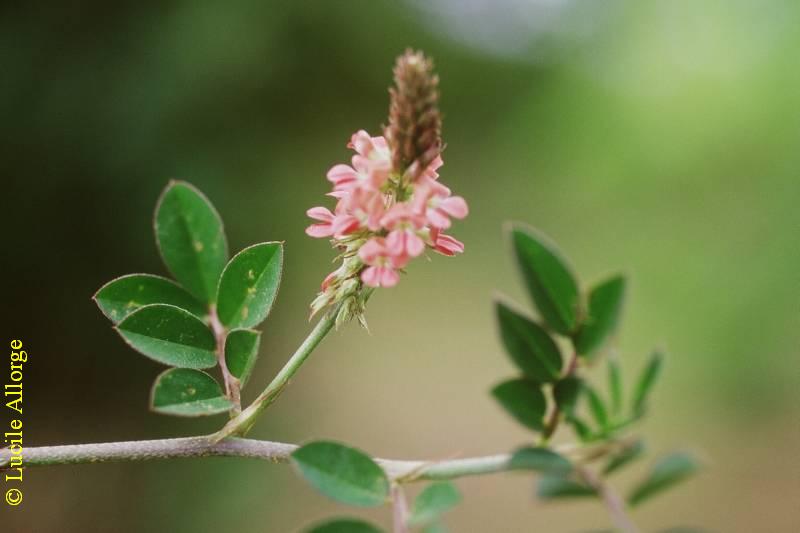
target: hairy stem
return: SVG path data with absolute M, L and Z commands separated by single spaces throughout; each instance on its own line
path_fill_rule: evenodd
M 244 436 L 252 427 L 256 419 L 268 406 L 274 402 L 308 357 L 335 325 L 335 321 L 340 305 L 329 310 L 319 321 L 272 381 L 251 404 L 237 416 L 231 420 L 218 432 L 211 437 L 212 442 L 218 442 L 230 436 Z
M 216 355 L 223 377 L 227 397 L 231 400 L 234 406 L 231 412 L 231 418 L 238 416 L 241 412 L 241 404 L 240 381 L 228 370 L 225 354 L 225 344 L 227 336 L 226 330 L 220 321 L 217 314 L 216 308 L 213 304 L 210 308 L 209 319 L 209 324 L 214 334 L 216 345 Z
M 132 462 L 181 458 L 210 457 L 238 457 L 258 459 L 278 463 L 288 462 L 291 453 L 299 447 L 295 444 L 239 438 L 231 438 L 215 443 L 206 436 L 183 438 L 37 447 L 25 447 L 23 459 L 25 467 L 84 464 L 110 462 Z M 510 453 L 485 456 L 437 461 L 375 459 L 395 483 L 406 483 L 421 480 L 446 480 L 469 476 L 484 475 L 512 470 Z M 620 442 L 609 442 L 585 446 L 561 446 L 554 449 L 579 463 L 615 452 L 620 447 Z M 7 467 L 12 456 L 11 451 L 6 448 L 0 450 L 0 471 Z

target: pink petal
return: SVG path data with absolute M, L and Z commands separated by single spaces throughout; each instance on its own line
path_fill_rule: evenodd
M 464 245 L 461 242 L 449 235 L 439 234 L 437 237 L 434 249 L 443 255 L 452 256 L 458 253 L 463 253 L 464 249 Z
M 362 129 L 352 135 L 348 147 L 355 150 L 358 153 L 362 155 L 367 156 L 373 147 L 372 140 L 367 132 Z
M 314 207 L 309 209 L 306 213 L 310 218 L 324 222 L 330 223 L 334 218 L 333 213 L 328 209 L 324 207 Z
M 316 238 L 322 238 L 332 236 L 334 232 L 333 231 L 331 225 L 328 223 L 324 223 L 322 224 L 314 224 L 309 226 L 305 229 L 305 233 L 311 237 Z
M 385 245 L 386 243 L 385 252 L 391 256 L 402 256 L 405 252 L 405 232 L 401 230 L 393 231 L 386 237 Z
M 365 263 L 369 264 L 373 263 L 376 259 L 384 253 L 384 247 L 383 238 L 375 237 L 366 242 L 359 250 L 359 256 Z
M 376 287 L 380 286 L 380 274 L 379 267 L 371 266 L 362 271 L 361 276 L 362 281 L 367 285 L 371 287 Z
M 468 207 L 466 202 L 461 196 L 452 196 L 442 200 L 439 205 L 439 208 L 451 216 L 460 219 L 465 218 L 468 214 Z
M 380 270 L 380 285 L 383 287 L 392 287 L 396 285 L 399 281 L 399 274 L 393 269 L 385 267 L 381 267 Z
M 445 212 L 444 212 L 437 208 L 438 209 L 427 209 L 427 218 L 431 225 L 442 229 L 446 229 L 450 227 L 451 223 Z
M 422 254 L 425 248 L 425 243 L 419 236 L 414 233 L 410 232 L 406 232 L 406 252 L 412 257 L 416 257 Z
M 331 224 L 333 234 L 337 236 L 345 235 L 354 231 L 358 228 L 360 224 L 357 218 L 351 215 L 343 214 L 335 217 L 334 221 Z
M 327 179 L 337 185 L 353 181 L 357 179 L 357 174 L 355 170 L 349 166 L 344 164 L 336 164 L 327 172 Z

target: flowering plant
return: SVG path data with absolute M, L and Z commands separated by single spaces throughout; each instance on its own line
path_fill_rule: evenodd
M 26 448 L 25 466 L 209 456 L 238 456 L 293 463 L 301 476 L 322 493 L 339 502 L 360 507 L 391 505 L 393 531 L 403 533 L 416 529 L 442 532 L 442 516 L 461 500 L 452 479 L 508 471 L 528 471 L 539 475 L 537 495 L 546 500 L 568 497 L 592 497 L 605 504 L 618 531 L 639 531 L 627 511 L 695 472 L 698 464 L 692 455 L 680 452 L 663 457 L 623 500 L 612 487 L 607 478 L 643 455 L 643 441 L 634 429 L 648 411 L 650 393 L 660 373 L 663 356 L 657 351 L 642 371 L 626 402 L 622 369 L 616 357 L 607 358 L 607 400 L 587 375 L 598 364 L 619 322 L 626 286 L 624 276 L 613 276 L 582 292 L 568 261 L 550 240 L 521 223 L 508 226 L 514 255 L 537 314 L 536 319 L 506 299 L 497 299 L 495 309 L 502 344 L 519 374 L 494 386 L 491 393 L 508 415 L 532 432 L 531 439 L 507 454 L 439 461 L 376 460 L 359 450 L 337 442 L 315 441 L 302 446 L 243 438 L 329 332 L 355 318 L 365 325 L 365 306 L 374 288 L 395 286 L 408 262 L 430 250 L 449 257 L 464 252 L 464 245 L 448 233 L 453 220 L 468 216 L 467 202 L 440 183 L 438 171 L 443 166 L 438 84 L 431 61 L 420 53 L 406 52 L 395 65 L 388 127 L 381 137 L 361 130 L 352 135 L 348 147 L 355 151 L 350 164 L 335 164 L 327 173 L 335 208 L 313 207 L 307 213 L 315 221 L 305 232 L 312 237 L 330 239 L 342 264 L 325 278 L 310 311 L 323 315 L 281 370 L 248 407 L 242 407 L 241 390 L 248 382 L 258 356 L 260 333 L 256 328 L 271 313 L 283 272 L 283 243 L 265 242 L 250 246 L 229 258 L 221 218 L 205 196 L 186 182 L 170 182 L 157 203 L 155 219 L 156 242 L 173 280 L 148 274 L 123 275 L 100 288 L 94 300 L 122 338 L 135 350 L 169 367 L 154 380 L 149 406 L 157 413 L 176 416 L 230 415 L 226 424 L 213 435 L 163 440 Z M 313 533 L 366 533 L 382 531 L 376 526 L 354 517 L 308 526 Z M 403 488 L 411 482 L 431 482 L 409 506 Z M 568 426 L 577 443 L 553 447 L 553 435 Z M 0 452 L 0 468 L 22 468 L 12 449 Z

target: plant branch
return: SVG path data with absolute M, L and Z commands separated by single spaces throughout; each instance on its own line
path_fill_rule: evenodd
M 24 449 L 23 462 L 26 467 L 85 464 L 109 462 L 132 462 L 180 458 L 219 457 L 240 457 L 264 460 L 276 463 L 288 462 L 291 454 L 299 446 L 287 443 L 237 438 L 231 438 L 215 443 L 206 436 L 195 437 L 88 444 L 33 447 Z M 394 482 L 403 483 L 424 480 L 446 480 L 469 476 L 483 475 L 513 470 L 510 463 L 511 454 L 494 455 L 437 461 L 375 459 Z M 561 446 L 554 449 L 576 462 L 583 462 L 614 451 L 619 447 L 620 441 L 584 446 Z M 6 469 L 12 454 L 8 448 L 0 450 L 0 470 Z
M 246 408 L 237 416 L 231 420 L 218 432 L 211 437 L 212 442 L 218 442 L 230 436 L 244 436 L 251 428 L 259 414 L 276 400 L 286 386 L 308 357 L 335 325 L 335 319 L 342 304 L 331 309 L 323 316 L 284 366 L 251 405 Z
M 617 529 L 623 533 L 639 533 L 639 529 L 627 514 L 625 503 L 617 493 L 605 482 L 591 470 L 582 465 L 577 468 L 578 473 L 584 480 L 589 485 L 597 491 L 607 508 Z

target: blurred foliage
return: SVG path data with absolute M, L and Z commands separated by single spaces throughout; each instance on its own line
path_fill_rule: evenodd
M 518 291 L 499 231 L 503 220 L 518 219 L 542 228 L 568 250 L 587 281 L 601 280 L 609 268 L 627 264 L 632 278 L 622 354 L 642 354 L 622 364 L 642 365 L 652 338 L 666 339 L 671 355 L 654 403 L 671 406 L 654 421 L 652 445 L 698 444 L 715 460 L 705 478 L 642 509 L 641 524 L 660 524 L 677 513 L 687 522 L 723 531 L 794 530 L 800 522 L 794 499 L 800 470 L 797 397 L 800 197 L 800 72 L 797 68 L 799 3 L 786 1 L 454 2 L 275 2 L 189 2 L 4 4 L 0 9 L 0 105 L 3 171 L 5 325 L 32 349 L 26 372 L 25 444 L 160 437 L 212 431 L 219 421 L 178 422 L 147 414 L 144 392 L 159 368 L 121 345 L 88 298 L 104 281 L 132 269 L 163 274 L 152 245 L 151 207 L 168 178 L 189 178 L 211 197 L 226 221 L 232 252 L 260 240 L 286 240 L 287 277 L 264 338 L 254 383 L 265 382 L 305 332 L 306 306 L 329 267 L 329 249 L 304 237 L 305 212 L 325 189 L 324 171 L 347 156 L 344 146 L 351 132 L 363 127 L 375 133 L 386 118 L 391 60 L 407 46 L 423 49 L 435 58 L 442 81 L 447 181 L 470 201 L 472 215 L 453 232 L 468 245 L 465 257 L 415 266 L 400 289 L 375 296 L 369 310 L 372 337 L 350 327 L 326 343 L 255 433 L 273 439 L 346 438 L 382 456 L 446 457 L 456 453 L 491 453 L 525 438 L 484 393 L 506 373 L 491 318 L 491 290 Z M 10 531 L 215 531 L 286 531 L 314 521 L 332 509 L 282 467 L 232 460 L 28 470 L 23 508 L 0 513 Z M 529 505 L 531 486 L 511 478 L 464 481 L 465 504 L 449 519 L 455 530 L 571 530 L 602 526 L 603 510 L 591 506 L 572 512 Z

